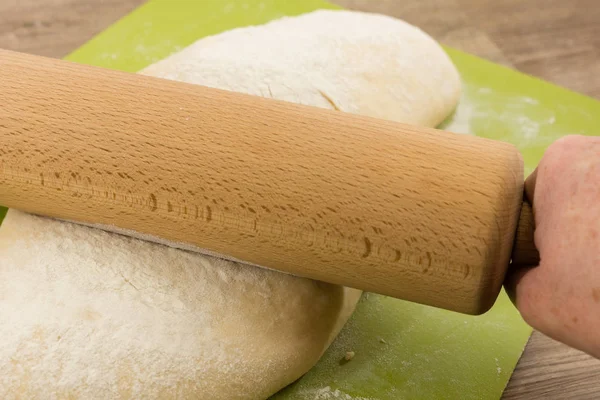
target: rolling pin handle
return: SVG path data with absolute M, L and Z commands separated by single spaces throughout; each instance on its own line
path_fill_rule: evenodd
M 535 222 L 532 207 L 528 200 L 524 198 L 520 213 L 512 254 L 512 268 L 538 266 L 540 261 L 540 256 L 534 242 L 534 238 Z

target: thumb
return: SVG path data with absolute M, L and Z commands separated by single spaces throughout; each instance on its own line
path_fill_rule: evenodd
M 534 196 L 536 184 L 538 169 L 536 168 L 533 172 L 533 173 L 529 175 L 525 182 L 525 194 L 531 205 L 532 204 L 533 205 L 534 200 Z
M 508 296 L 515 306 L 517 306 L 517 296 L 518 288 L 521 282 L 536 266 L 517 266 L 513 264 L 508 269 L 504 284 Z M 524 185 L 526 201 L 533 205 L 533 203 L 538 169 L 536 168 L 529 176 L 526 180 Z M 535 216 L 535 209 L 531 208 Z
M 504 284 L 505 290 L 509 298 L 514 305 L 518 308 L 518 293 L 522 293 L 522 289 L 521 284 L 524 279 L 531 273 L 535 270 L 535 266 L 529 267 L 518 267 L 510 266 L 505 279 Z

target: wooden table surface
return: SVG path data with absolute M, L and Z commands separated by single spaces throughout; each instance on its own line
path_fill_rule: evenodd
M 600 100 L 600 6 L 596 0 L 333 0 L 339 4 L 352 9 L 383 13 L 398 17 L 420 27 L 443 43 L 596 98 Z M 143 0 L 0 0 L 0 47 L 52 57 L 62 57 L 145 1 Z M 504 399 L 600 399 L 600 361 L 558 343 L 535 331 L 504 394 Z

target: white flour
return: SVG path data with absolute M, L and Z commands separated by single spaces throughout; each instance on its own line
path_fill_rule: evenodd
M 350 400 L 377 400 L 363 397 L 353 397 L 337 389 L 333 390 L 330 386 L 324 387 L 324 388 L 301 392 L 299 395 L 302 397 L 298 400 L 327 400 L 331 399 Z

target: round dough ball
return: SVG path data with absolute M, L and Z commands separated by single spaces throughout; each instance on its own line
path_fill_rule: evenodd
M 461 91 L 460 76 L 448 56 L 436 41 L 419 29 L 403 21 L 382 15 L 348 11 L 334 11 L 322 10 L 295 17 L 286 17 L 262 26 L 235 29 L 218 35 L 202 39 L 181 51 L 142 70 L 143 74 L 298 103 L 417 125 L 433 127 L 442 122 L 456 107 Z

